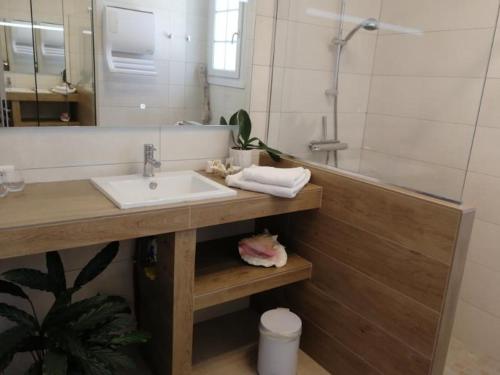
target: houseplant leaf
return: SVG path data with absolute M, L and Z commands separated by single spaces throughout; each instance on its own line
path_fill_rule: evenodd
M 89 311 L 84 314 L 74 323 L 73 328 L 76 331 L 80 331 L 92 329 L 108 321 L 113 319 L 116 315 L 121 313 L 130 312 L 128 305 L 125 300 L 117 300 L 113 301 L 109 301 Z
M 97 345 L 105 345 L 109 344 L 110 340 L 114 337 L 125 332 L 130 330 L 134 325 L 134 321 L 130 314 L 117 314 L 112 320 L 103 325 L 99 327 L 93 335 L 89 338 L 89 342 L 91 342 Z
M 30 331 L 25 326 L 19 325 L 6 330 L 0 334 L 0 371 L 7 367 L 17 350 L 18 345 L 30 335 Z
M 19 269 L 16 269 L 3 273 L 3 277 L 8 280 L 17 284 L 33 289 L 45 291 L 50 291 L 48 275 L 38 270 L 32 269 L 23 268 Z
M 102 295 L 96 295 L 96 296 L 74 303 L 68 306 L 62 305 L 57 305 L 57 300 L 56 302 L 47 315 L 42 325 L 43 331 L 48 331 L 54 328 L 56 329 L 80 318 L 80 316 L 92 309 L 106 302 L 111 297 Z
M 220 125 L 228 125 L 228 123 L 226 119 L 224 118 L 226 117 L 221 116 L 220 119 Z
M 132 369 L 136 367 L 135 362 L 129 357 L 120 351 L 116 351 L 111 349 L 96 349 L 92 354 L 101 362 L 107 364 L 107 366 L 112 368 L 116 370 L 123 369 Z
M 30 330 L 36 330 L 38 324 L 33 316 L 30 315 L 24 311 L 17 308 L 4 303 L 0 303 L 0 316 L 5 318 L 22 326 Z
M 48 278 L 49 286 L 51 290 L 54 294 L 56 298 L 62 293 L 66 291 L 66 283 L 64 267 L 60 257 L 59 253 L 55 252 L 50 252 L 46 254 L 46 264 L 48 272 Z
M 29 298 L 19 286 L 10 282 L 4 280 L 0 280 L 0 293 L 3 294 L 8 294 L 12 296 L 19 297 L 24 299 L 29 300 Z
M 281 152 L 275 149 L 269 147 L 261 141 L 259 139 L 259 148 L 260 148 L 266 151 L 271 158 L 275 161 L 280 161 L 281 159 Z
M 231 117 L 229 123 L 229 125 L 238 125 L 238 112 L 235 112 Z
M 50 350 L 49 350 L 45 356 L 43 366 L 43 375 L 66 375 L 68 366 L 68 359 L 66 355 L 62 353 Z
M 74 284 L 74 288 L 80 288 L 84 285 L 91 281 L 104 271 L 113 260 L 117 254 L 119 249 L 119 242 L 113 242 L 108 245 L 95 256 L 81 271 L 77 277 Z
M 246 111 L 242 109 L 237 114 L 238 123 L 239 127 L 239 135 L 243 141 L 243 145 L 247 145 L 250 138 L 252 127 L 251 121 L 249 115 Z
M 132 331 L 115 337 L 110 340 L 110 344 L 117 346 L 126 346 L 136 344 L 144 343 L 148 341 L 151 337 L 148 333 L 140 331 Z
M 76 333 L 70 328 L 63 329 L 65 330 L 54 331 L 50 333 L 48 339 L 50 347 L 57 347 L 61 351 L 68 355 L 73 357 L 78 360 L 87 361 L 89 354 L 83 343 Z

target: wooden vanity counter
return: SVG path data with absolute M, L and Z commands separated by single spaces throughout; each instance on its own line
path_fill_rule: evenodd
M 170 205 L 123 210 L 118 208 L 92 185 L 89 180 L 61 182 L 28 184 L 23 192 L 11 194 L 0 200 L 0 259 L 149 236 L 157 236 L 158 250 L 158 274 L 156 282 L 138 275 L 138 290 L 141 300 L 138 316 L 140 326 L 150 332 L 154 332 L 148 351 L 151 355 L 150 360 L 157 373 L 168 373 L 176 375 L 191 374 L 192 367 L 191 355 L 193 344 L 193 312 L 199 308 L 231 300 L 310 278 L 312 268 L 311 263 L 297 256 L 291 256 L 289 264 L 280 270 L 267 272 L 237 263 L 225 264 L 226 268 L 217 272 L 207 273 L 195 279 L 197 240 L 197 228 L 320 208 L 323 188 L 309 183 L 294 199 L 275 198 L 266 194 L 237 190 L 237 195 L 229 198 L 207 200 Z M 222 274 L 226 281 L 222 284 L 219 279 Z M 224 183 L 221 179 L 211 177 L 217 182 Z
M 23 192 L 11 194 L 0 200 L 0 259 L 115 241 L 169 233 L 293 212 L 319 208 L 321 204 L 322 189 L 318 186 L 310 184 L 294 199 L 282 199 L 263 194 L 238 190 L 238 194 L 234 197 L 201 201 L 171 205 L 122 210 L 118 208 L 102 194 L 88 180 L 78 181 L 28 184 Z M 213 178 L 222 184 L 222 179 Z

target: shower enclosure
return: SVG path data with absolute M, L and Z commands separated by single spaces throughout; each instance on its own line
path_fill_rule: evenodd
M 286 1 L 278 0 L 277 22 L 269 128 L 269 142 L 286 153 L 315 162 L 372 177 L 390 183 L 460 202 L 480 107 L 496 24 L 498 1 L 456 2 L 448 0 L 388 0 Z

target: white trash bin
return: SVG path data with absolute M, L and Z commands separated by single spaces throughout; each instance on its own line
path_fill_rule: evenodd
M 298 353 L 302 328 L 302 323 L 300 318 L 288 309 L 284 308 L 280 308 L 268 311 L 261 316 L 260 323 L 260 334 L 258 360 L 258 375 L 296 375 L 297 369 Z

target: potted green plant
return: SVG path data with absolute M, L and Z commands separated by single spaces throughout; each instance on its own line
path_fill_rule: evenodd
M 250 117 L 247 111 L 243 109 L 241 109 L 230 117 L 229 123 L 223 116 L 220 120 L 221 125 L 238 125 L 238 130 L 237 137 L 232 136 L 234 145 L 230 149 L 230 156 L 233 160 L 233 164 L 245 168 L 250 167 L 252 164 L 254 150 L 263 150 L 267 152 L 273 160 L 278 161 L 281 159 L 281 152 L 269 147 L 257 137 L 251 137 L 252 125 Z
M 81 271 L 71 287 L 67 287 L 63 264 L 57 252 L 46 253 L 47 273 L 32 269 L 15 269 L 4 273 L 0 282 L 0 294 L 7 294 L 17 298 L 28 307 L 29 312 L 5 303 L 0 303 L 0 316 L 16 324 L 0 334 L 0 373 L 4 372 L 17 353 L 30 353 L 33 361 L 26 375 L 110 375 L 117 374 L 120 369 L 134 367 L 133 362 L 122 350 L 129 345 L 144 343 L 149 339 L 149 334 L 136 330 L 129 306 L 123 298 L 115 296 L 98 295 L 72 303 L 72 298 L 82 287 L 102 273 L 116 256 L 119 248 L 118 242 L 113 242 L 100 251 Z M 22 287 L 53 293 L 54 303 L 44 318 L 40 320 L 33 303 Z

